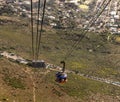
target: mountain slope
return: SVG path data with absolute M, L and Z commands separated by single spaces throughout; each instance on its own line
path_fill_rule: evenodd
M 69 74 L 68 82 L 67 83 L 63 85 L 58 84 L 53 80 L 55 79 L 54 76 L 55 72 L 48 72 L 47 70 L 39 69 L 32 69 L 22 65 L 19 65 L 15 63 L 9 61 L 3 58 L 4 59 L 0 59 L 0 64 L 1 62 L 2 67 L 0 67 L 0 84 L 1 88 L 0 93 L 0 100 L 2 101 L 7 100 L 10 102 L 16 101 L 23 102 L 59 102 L 63 100 L 65 101 L 63 102 L 83 102 L 85 101 L 90 102 L 99 100 L 100 101 L 113 102 L 119 102 L 119 100 L 120 88 L 110 85 L 94 81 L 75 75 Z M 8 75 L 11 80 L 16 78 L 16 80 L 10 81 L 8 80 L 10 79 L 5 80 L 5 78 L 9 78 L 7 77 Z M 114 94 L 113 95 L 113 96 L 110 95 Z M 19 80 L 21 81 L 16 81 Z
M 94 76 L 94 75 L 97 76 L 110 79 L 119 80 L 120 71 L 119 70 L 119 66 L 120 66 L 118 62 L 120 61 L 119 49 L 119 44 L 115 43 L 114 40 L 115 36 L 108 33 L 100 33 L 102 34 L 97 33 L 89 32 L 85 38 L 80 42 L 80 45 L 76 47 L 70 57 L 68 57 L 67 64 L 68 69 L 79 71 L 82 73 L 87 74 Z M 40 57 L 47 61 L 55 64 L 58 65 L 61 60 L 63 60 L 67 53 L 71 48 L 71 45 L 77 41 L 82 35 L 80 34 L 81 30 L 65 30 L 51 29 L 50 27 L 46 26 L 43 33 L 41 43 L 41 52 Z M 0 32 L 0 36 L 1 50 L 11 51 L 16 53 L 19 54 L 27 59 L 31 59 L 31 34 L 29 30 L 28 23 L 23 18 L 21 23 L 14 22 L 12 26 L 9 23 L 1 25 L 0 28 L 2 29 Z M 110 34 L 111 37 L 109 42 L 107 39 Z
M 0 77 L 1 75 L 0 82 L 1 82 L 0 85 L 1 86 L 0 99 L 1 101 L 8 100 L 10 102 L 16 101 L 23 102 L 43 102 L 41 101 L 48 102 L 60 102 L 63 97 L 65 100 L 65 102 L 74 101 L 75 101 L 74 99 L 69 96 L 64 92 L 63 92 L 55 85 L 50 84 L 50 82 L 45 82 L 45 74 L 44 76 L 45 71 L 39 70 L 36 72 L 34 72 L 34 69 L 28 68 L 25 66 L 19 65 L 11 62 L 5 59 L 0 59 L 0 64 L 1 62 L 2 67 L 0 67 Z M 34 85 L 33 83 L 34 80 Z M 16 81 L 15 79 L 16 77 Z M 53 97 L 54 95 L 54 99 Z
M 59 84 L 55 82 L 55 78 L 54 76 L 56 72 L 51 71 L 44 69 L 36 69 L 21 65 L 10 61 L 1 57 L 0 60 L 0 84 L 1 88 L 0 93 L 0 101 L 4 101 L 8 100 L 10 102 L 16 101 L 25 102 L 51 102 L 59 102 L 64 100 L 64 102 L 87 102 L 99 101 L 112 102 L 119 102 L 120 98 L 119 96 L 120 92 L 120 87 L 115 86 L 96 81 L 70 73 L 68 76 L 68 82 L 65 84 Z M 117 64 L 115 67 L 113 61 L 108 62 L 108 55 L 110 59 L 112 54 L 112 59 L 116 59 L 116 51 L 119 53 L 119 45 L 107 41 L 106 39 L 107 37 L 103 35 L 90 32 L 83 40 L 78 47 L 74 49 L 74 52 L 67 62 L 67 69 L 77 71 L 75 72 L 80 72 L 89 76 L 97 76 L 110 79 L 119 81 L 119 69 Z M 0 51 L 8 51 L 13 52 L 25 58 L 31 59 L 31 36 L 30 31 L 28 25 L 29 25 L 28 20 L 14 17 L 1 17 L 3 23 L 0 26 Z M 68 50 L 74 42 L 78 40 L 81 35 L 80 32 L 82 30 L 75 30 L 77 31 L 70 30 L 66 31 L 66 30 L 51 29 L 49 26 L 45 26 L 44 31 L 42 36 L 41 51 L 40 58 L 46 60 L 44 61 L 50 62 L 56 65 L 63 59 Z M 18 20 L 14 22 L 13 18 Z M 119 61 L 119 54 L 118 58 Z

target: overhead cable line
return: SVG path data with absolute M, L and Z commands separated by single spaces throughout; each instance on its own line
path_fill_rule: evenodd
M 37 59 L 38 61 L 38 57 L 40 49 L 41 37 L 43 28 L 43 24 L 45 12 L 46 2 L 46 0 L 44 0 L 43 9 L 43 11 L 41 23 L 40 33 L 38 37 L 38 41 L 37 54 Z
M 101 8 L 103 4 L 105 3 L 107 0 L 104 0 L 100 3 L 100 5 L 98 5 L 98 3 L 97 4 L 95 8 L 96 10 L 97 8 Z M 97 1 L 97 2 L 99 2 Z
M 85 38 L 83 37 L 86 35 L 82 34 L 86 32 L 86 28 L 87 30 L 88 28 L 95 19 L 99 12 L 99 9 L 97 9 L 94 13 L 93 15 L 96 15 L 94 16 L 93 17 L 89 22 L 89 24 L 85 27 L 83 31 L 81 32 L 82 36 L 80 36 L 80 40 L 81 38 Z M 75 47 L 77 42 L 75 40 L 75 42 L 72 46 L 72 50 L 71 47 L 68 51 L 74 50 L 74 45 Z M 105 1 L 108 1 L 106 0 L 103 1 L 101 6 L 102 6 L 104 5 Z M 67 55 L 68 57 L 70 53 L 67 53 L 65 57 L 65 60 Z M 102 8 L 103 7 L 101 7 L 101 8 Z
M 85 29 L 89 29 L 88 28 L 92 22 L 96 19 L 96 17 L 100 11 L 99 10 L 101 9 L 96 9 L 96 11 L 92 14 L 95 15 L 95 16 L 90 19 L 92 20 L 90 20 L 88 25 L 85 27 L 81 33 L 83 33 L 87 30 Z M 102 0 L 104 1 L 100 4 L 99 8 L 102 8 L 107 0 Z M 73 43 L 73 48 L 74 46 L 74 45 L 76 42 L 75 40 Z M 70 47 L 68 51 L 72 50 L 71 49 Z M 82 34 L 82 36 L 83 36 L 83 35 Z
M 39 38 L 38 40 L 39 32 L 39 28 L 40 20 L 39 22 L 40 14 L 40 8 L 41 0 L 38 1 L 38 5 L 37 18 L 37 28 L 36 41 L 36 49 L 35 56 L 35 60 L 37 60 L 37 57 L 38 53 L 37 55 L 38 42 Z
M 96 15 L 90 20 L 89 24 L 91 24 L 93 21 L 94 23 L 94 21 L 99 14 L 100 14 L 100 10 L 101 8 L 102 10 L 102 6 L 104 9 L 103 5 L 104 7 L 105 3 L 107 0 L 104 0 L 100 5 L 99 7 L 100 9 L 98 9 L 95 11 L 93 15 Z M 86 26 L 89 27 L 90 25 Z
M 31 30 L 32 40 L 31 38 L 32 42 L 32 56 L 34 60 L 34 37 L 33 24 L 33 1 L 31 0 Z
M 89 22 L 89 23 L 80 34 L 84 33 L 87 28 L 88 30 L 88 28 L 93 21 L 94 21 L 96 17 L 99 12 L 100 9 L 96 9 L 96 10 L 93 15 L 96 15 L 90 19 Z M 104 7 L 104 5 L 107 0 L 103 0 L 104 1 L 100 4 L 101 8 L 100 6 L 101 9 L 103 5 Z M 74 44 L 73 42 L 73 48 L 74 46 L 75 42 Z M 71 48 L 68 49 L 71 50 Z
M 90 27 L 94 24 L 95 20 L 96 22 L 97 20 L 103 12 L 105 9 L 109 4 L 112 0 L 109 0 L 103 8 L 99 13 L 100 14 L 97 14 L 96 18 L 92 20 L 91 19 L 91 24 L 90 24 L 84 29 L 88 29 L 82 32 L 83 34 L 77 42 L 73 44 L 72 49 L 68 52 L 67 53 L 67 54 L 64 59 L 65 60 L 67 60 L 68 57 L 70 57 L 74 50 L 78 45 L 80 42 L 80 40 L 81 42 L 84 37 L 85 37 L 89 30 L 88 27 Z

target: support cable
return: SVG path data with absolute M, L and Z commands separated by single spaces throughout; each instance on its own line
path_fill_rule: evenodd
M 33 1 L 31 0 L 31 30 L 32 40 L 31 38 L 32 42 L 32 57 L 34 60 L 34 36 L 33 23 Z
M 39 32 L 39 28 L 40 20 L 39 22 L 40 14 L 40 8 L 41 0 L 38 1 L 38 5 L 37 18 L 37 28 L 36 41 L 36 49 L 35 56 L 35 60 L 37 60 L 37 54 L 38 56 L 37 52 L 38 42 L 39 38 L 38 40 Z
M 89 30 L 88 27 L 94 26 L 93 25 L 96 20 L 97 22 L 97 20 L 103 12 L 105 9 L 109 4 L 112 0 L 109 0 L 107 3 L 96 17 L 95 19 L 90 22 L 92 23 L 88 25 L 85 29 L 87 28 L 88 29 L 82 32 L 83 34 L 77 42 L 73 44 L 72 48 L 66 55 L 64 59 L 65 60 L 67 60 L 68 57 L 70 57 L 74 50 L 82 40 L 86 35 L 87 34 Z
M 43 11 L 41 24 L 40 33 L 38 37 L 38 41 L 37 54 L 37 61 L 38 59 L 39 52 L 40 50 L 41 38 L 43 27 L 44 17 L 45 13 L 46 1 L 47 0 L 44 0 Z

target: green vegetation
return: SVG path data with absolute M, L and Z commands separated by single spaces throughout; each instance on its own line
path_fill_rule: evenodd
M 2 55 L 0 55 L 0 60 L 2 57 Z
M 63 90 L 64 91 L 71 96 L 78 97 L 78 98 L 86 100 L 90 95 L 91 97 L 91 94 L 95 94 L 99 93 L 104 95 L 108 95 L 112 96 L 112 95 L 116 96 L 118 95 L 119 97 L 120 91 L 119 92 L 120 88 L 115 86 L 104 83 L 103 83 L 89 79 L 79 76 L 75 74 L 68 74 L 68 82 L 64 84 L 60 84 L 54 81 L 56 80 L 54 80 L 55 78 L 54 76 L 55 72 L 53 73 L 54 72 L 50 73 L 46 76 L 46 80 L 49 82 L 53 83 L 60 87 L 62 91 Z
M 115 45 L 107 40 L 107 36 L 111 34 L 107 32 L 104 34 L 89 32 L 85 37 L 74 50 L 70 57 L 68 57 L 67 62 L 67 68 L 73 70 L 79 71 L 82 73 L 91 75 L 95 76 L 104 77 L 104 78 L 112 76 L 111 78 L 116 79 L 120 79 L 115 75 L 119 75 L 120 73 L 118 70 L 119 64 L 113 64 L 118 62 L 119 56 L 116 60 L 116 55 L 112 55 L 112 57 L 110 54 L 115 52 L 119 50 L 118 45 Z M 41 48 L 40 52 L 40 56 L 39 58 L 51 63 L 58 65 L 61 60 L 63 60 L 67 53 L 71 50 L 73 43 L 74 43 L 79 40 L 80 36 L 82 36 L 81 32 L 83 31 L 78 29 L 74 30 L 68 29 L 63 30 L 59 29 L 52 29 L 48 27 L 44 27 L 44 31 L 42 35 Z M 25 26 L 26 25 L 27 25 L 25 18 L 23 21 L 19 23 L 18 24 L 19 20 L 14 24 L 13 22 L 12 26 L 9 24 L 0 26 L 1 31 L 0 32 L 0 36 L 1 40 L 0 42 L 1 46 L 0 49 L 14 52 L 28 59 L 31 59 L 31 35 L 29 27 Z M 112 47 L 113 47 L 115 46 L 114 51 L 113 51 Z M 108 70 L 105 69 L 108 68 Z M 110 60 L 113 59 L 112 61 Z
M 108 94 L 112 94 L 110 95 L 114 94 L 115 96 L 115 94 L 119 95 L 120 93 L 117 89 L 112 92 L 114 88 L 114 87 L 104 83 L 102 83 L 88 79 L 81 77 L 80 77 L 76 75 L 71 75 L 70 73 L 69 78 L 68 84 L 66 84 L 62 86 L 61 87 L 65 89 L 67 92 L 68 93 L 73 96 L 77 96 L 81 98 L 85 96 L 88 96 L 92 93 L 97 94 L 95 93 Z M 71 90 L 70 87 L 73 87 Z M 106 85 L 107 87 L 107 88 L 105 87 Z M 74 83 L 76 84 L 73 84 Z
M 95 76 L 103 78 L 109 78 L 115 80 L 120 81 L 119 77 L 120 73 L 119 68 L 119 56 L 118 54 L 120 53 L 119 45 L 114 43 L 114 41 L 108 41 L 107 38 L 110 34 L 108 33 L 101 34 L 97 33 L 89 32 L 76 48 L 74 48 L 74 50 L 70 57 L 69 56 L 66 62 L 66 68 L 78 72 L 82 73 L 86 75 Z M 78 41 L 81 35 L 82 30 L 76 29 L 78 30 L 70 30 L 52 29 L 48 27 L 44 27 L 44 31 L 42 35 L 41 49 L 40 52 L 40 59 L 43 59 L 48 62 L 59 66 L 59 62 L 64 59 L 65 55 L 70 51 L 74 42 Z M 95 94 L 99 93 L 103 95 L 108 95 L 113 96 L 111 95 L 119 96 L 120 92 L 120 88 L 115 86 L 95 81 L 82 77 L 73 74 L 69 74 L 68 80 L 67 84 L 59 84 L 55 82 L 55 73 L 51 72 L 44 76 L 46 78 L 41 82 L 45 82 L 47 84 L 51 83 L 58 87 L 63 91 L 67 93 L 68 95 L 76 97 L 76 96 L 81 99 L 86 100 L 91 94 L 91 93 L 95 95 Z M 0 51 L 7 51 L 14 52 L 19 55 L 28 59 L 31 59 L 31 36 L 29 27 L 19 23 L 17 26 L 14 24 L 12 25 L 11 23 L 9 24 L 0 25 L 0 37 Z M 15 77 L 11 77 L 5 76 L 4 81 L 9 85 L 15 88 L 25 89 L 25 85 L 23 84 L 21 79 Z M 61 92 L 57 91 L 59 90 L 53 89 L 53 93 L 60 97 L 62 96 Z M 38 73 L 38 69 L 33 69 L 34 73 Z M 44 72 L 44 69 L 39 71 Z M 117 41 L 119 40 L 118 38 Z
M 24 78 L 20 73 L 20 69 L 17 73 L 18 68 L 17 70 L 18 66 L 16 66 L 13 64 L 12 63 L 12 62 L 8 60 L 6 62 L 6 60 L 4 57 L 1 61 L 0 59 L 1 66 L 0 67 L 0 73 L 4 76 L 0 77 L 4 80 L 5 84 L 14 88 L 23 89 L 25 89 L 26 84 L 24 83 L 23 78 Z
M 23 83 L 20 78 L 16 78 L 14 77 L 12 78 L 6 75 L 4 79 L 5 82 L 10 86 L 15 87 L 13 88 L 25 89 L 25 85 Z

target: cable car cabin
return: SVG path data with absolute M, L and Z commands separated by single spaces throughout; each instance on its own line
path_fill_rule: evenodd
M 63 72 L 57 72 L 56 75 L 56 82 L 60 83 L 64 83 L 67 82 L 67 74 Z
M 46 66 L 45 62 L 43 61 L 45 60 L 40 60 L 36 61 L 33 61 L 32 63 L 32 67 L 39 68 L 45 68 Z
M 63 83 L 67 82 L 67 74 L 65 72 L 65 61 L 62 61 L 59 63 L 63 64 L 63 68 L 61 72 L 57 72 L 56 75 L 56 82 Z

